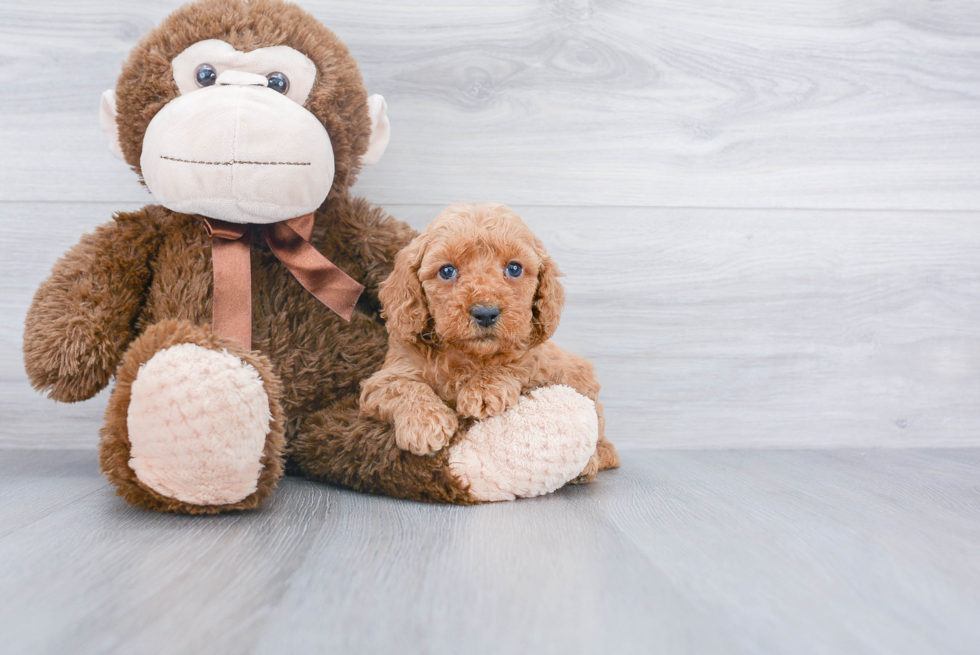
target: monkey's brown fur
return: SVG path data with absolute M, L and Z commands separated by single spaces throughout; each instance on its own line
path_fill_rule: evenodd
M 244 51 L 285 44 L 306 54 L 318 67 L 318 77 L 305 106 L 324 123 L 333 144 L 337 172 L 328 199 L 317 213 L 312 243 L 322 253 L 366 288 L 349 325 L 304 290 L 259 238 L 252 244 L 253 352 L 246 352 L 211 333 L 212 274 L 210 241 L 201 219 L 155 206 L 117 215 L 69 251 L 37 291 L 26 321 L 24 348 L 26 370 L 33 385 L 61 402 L 89 399 L 116 377 L 117 383 L 108 406 L 100 453 L 102 470 L 129 502 L 162 511 L 205 513 L 255 506 L 273 490 L 282 472 L 281 455 L 288 455 L 290 471 L 361 490 L 429 501 L 465 503 L 473 501 L 448 470 L 444 456 L 418 457 L 398 449 L 388 425 L 358 416 L 359 383 L 382 365 L 388 339 L 379 313 L 378 286 L 391 270 L 395 254 L 415 236 L 411 229 L 349 192 L 370 137 L 367 94 L 352 56 L 334 35 L 297 7 L 275 0 L 206 0 L 182 7 L 141 40 L 126 63 L 117 85 L 117 124 L 125 159 L 138 172 L 143 133 L 152 117 L 178 93 L 170 71 L 172 58 L 194 42 L 219 38 Z M 126 422 L 130 386 L 140 365 L 162 348 L 181 342 L 237 354 L 259 372 L 271 404 L 274 426 L 266 442 L 258 489 L 242 501 L 227 506 L 200 506 L 162 497 L 140 483 L 128 466 L 130 446 Z
M 557 328 L 564 299 L 559 270 L 540 242 L 512 210 L 498 203 L 458 204 L 447 209 L 397 257 L 394 271 L 381 286 L 380 297 L 388 323 L 389 348 L 384 367 L 365 382 L 360 403 L 365 414 L 393 423 L 397 445 L 421 456 L 442 449 L 457 432 L 459 418 L 486 419 L 515 406 L 523 393 L 551 384 L 567 384 L 596 403 L 599 421 L 599 440 L 596 453 L 578 481 L 589 481 L 598 471 L 620 465 L 614 446 L 604 437 L 604 422 L 598 398 L 599 385 L 592 366 L 586 359 L 563 350 L 549 340 Z M 473 306 L 491 306 L 499 309 L 499 318 L 489 327 L 480 327 L 470 315 Z M 448 264 L 456 271 L 449 280 L 441 278 L 438 271 Z M 509 263 L 523 267 L 517 277 L 506 274 Z

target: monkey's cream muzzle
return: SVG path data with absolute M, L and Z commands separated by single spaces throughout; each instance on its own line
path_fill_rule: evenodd
M 332 145 L 328 134 L 317 118 L 296 102 L 266 86 L 266 78 L 258 74 L 229 70 L 222 73 L 213 87 L 176 97 L 155 115 L 145 133 L 140 164 L 146 185 L 161 204 L 174 211 L 205 216 L 235 223 L 265 224 L 290 219 L 313 212 L 324 202 L 330 190 L 335 172 Z

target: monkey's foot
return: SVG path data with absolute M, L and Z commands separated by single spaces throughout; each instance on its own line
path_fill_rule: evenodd
M 220 505 L 238 502 L 256 490 L 265 440 L 270 431 L 271 416 L 268 397 L 257 371 L 234 355 L 215 351 L 194 344 L 184 343 L 160 351 L 141 367 L 133 384 L 127 423 L 131 442 L 131 467 L 140 481 L 161 495 L 198 505 Z
M 176 327 L 172 324 L 151 328 L 131 348 L 118 375 L 118 382 L 108 409 L 101 450 L 103 470 L 128 501 L 158 510 L 196 513 L 253 507 L 272 491 L 281 474 L 282 427 L 277 399 L 278 387 L 264 358 L 227 346 L 203 328 L 177 323 L 176 334 L 163 334 Z
M 534 390 L 529 397 L 522 397 L 517 406 L 499 415 L 474 424 L 462 438 L 450 447 L 448 463 L 451 471 L 469 490 L 469 494 L 477 501 L 500 501 L 546 494 L 554 491 L 581 474 L 596 451 L 598 436 L 598 419 L 594 402 L 564 384 Z

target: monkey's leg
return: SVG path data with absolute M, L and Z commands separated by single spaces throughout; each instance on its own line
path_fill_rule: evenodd
M 102 471 L 127 501 L 149 509 L 182 513 L 210 513 L 255 507 L 273 491 L 283 472 L 284 419 L 280 403 L 280 385 L 266 356 L 242 349 L 232 341 L 212 334 L 210 328 L 181 321 L 164 321 L 148 328 L 129 348 L 118 371 L 101 433 L 100 460 Z
M 397 447 L 393 428 L 390 424 L 375 419 L 360 417 L 357 395 L 351 395 L 310 416 L 289 443 L 290 466 L 308 478 L 340 485 L 361 491 L 420 501 L 471 504 L 479 500 L 472 498 L 449 467 L 446 448 L 428 456 L 419 456 Z
M 454 442 L 449 449 L 450 470 L 465 484 L 471 495 L 482 501 L 512 500 L 516 497 L 533 497 L 553 492 L 586 471 L 596 451 L 600 425 L 595 403 L 568 385 L 554 385 L 532 390 L 528 396 L 522 396 L 517 406 L 499 415 L 474 424 L 464 437 Z
M 517 406 L 497 416 L 461 428 L 449 445 L 430 456 L 418 456 L 397 447 L 391 425 L 359 416 L 356 399 L 352 396 L 311 416 L 290 443 L 291 463 L 307 477 L 370 492 L 423 501 L 465 504 L 529 497 L 550 493 L 581 473 L 596 450 L 599 423 L 593 402 L 565 385 L 535 390 L 530 397 L 522 397 Z

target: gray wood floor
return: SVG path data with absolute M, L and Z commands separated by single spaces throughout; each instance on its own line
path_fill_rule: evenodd
M 605 474 L 593 485 L 566 489 L 540 499 L 470 508 L 414 504 L 288 479 L 269 505 L 255 513 L 207 517 L 162 516 L 127 507 L 98 475 L 92 451 L 0 451 L 0 630 L 4 653 L 396 653 L 792 653 L 973 654 L 980 642 L 980 449 L 937 450 L 713 451 L 623 451 L 623 469 Z

